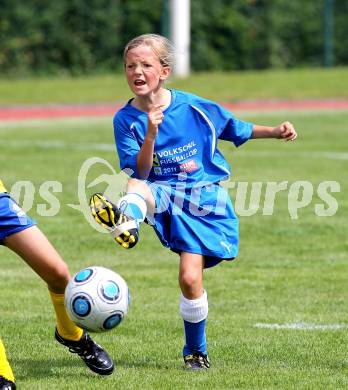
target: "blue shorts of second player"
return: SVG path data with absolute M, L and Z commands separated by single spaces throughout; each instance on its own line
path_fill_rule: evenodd
M 205 258 L 205 269 L 214 266 L 223 260 L 232 260 L 238 255 L 239 233 L 239 223 L 230 198 L 226 190 L 218 184 L 210 184 L 206 186 L 180 190 L 176 188 L 155 183 L 148 183 L 155 198 L 156 204 L 156 211 L 153 218 L 148 217 L 148 222 L 153 225 L 155 231 L 163 245 L 178 253 L 183 251 L 191 253 L 202 254 Z
M 2 245 L 5 238 L 13 234 L 17 233 L 30 227 L 36 224 L 30 217 L 29 218 L 26 214 L 20 207 L 11 197 L 8 193 L 0 193 L 0 245 Z

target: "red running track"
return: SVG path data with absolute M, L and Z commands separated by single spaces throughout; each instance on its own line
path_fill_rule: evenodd
M 121 108 L 124 103 L 101 103 L 99 104 L 71 105 L 36 105 L 0 106 L 0 121 L 46 119 L 82 117 L 97 117 L 108 116 L 112 117 L 117 110 Z M 325 100 L 259 100 L 241 101 L 233 103 L 223 103 L 221 104 L 231 111 L 246 111 L 269 112 L 283 110 L 289 111 L 292 110 L 300 110 L 304 111 L 315 110 L 348 110 L 348 99 L 327 99 Z

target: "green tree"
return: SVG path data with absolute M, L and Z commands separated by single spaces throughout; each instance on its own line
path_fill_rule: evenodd
M 150 32 L 161 33 L 161 12 L 162 0 L 61 0 L 50 2 L 43 0 L 0 0 L 0 71 L 2 75 L 51 74 L 63 73 L 74 74 L 121 70 L 123 66 L 122 56 L 124 44 L 137 35 Z M 191 0 L 191 53 L 192 69 L 200 70 L 264 69 L 274 67 L 323 66 L 324 25 L 323 21 L 324 0 Z M 346 40 L 348 33 L 348 0 L 335 0 L 334 5 L 334 65 L 348 65 L 348 54 Z

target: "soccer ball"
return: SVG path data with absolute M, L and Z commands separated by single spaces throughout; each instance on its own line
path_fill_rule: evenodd
M 79 326 L 87 330 L 97 332 L 109 331 L 119 325 L 128 312 L 128 308 L 130 300 L 129 290 L 126 282 L 120 275 L 106 268 L 97 266 L 92 266 L 82 270 L 75 274 L 68 284 L 65 290 L 65 303 L 66 309 L 72 321 Z

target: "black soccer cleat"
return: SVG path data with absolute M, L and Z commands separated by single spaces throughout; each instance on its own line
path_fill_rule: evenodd
M 199 352 L 195 352 L 195 353 L 188 355 L 184 356 L 185 369 L 189 370 L 194 371 L 206 370 L 210 368 L 210 362 L 207 355 L 203 355 L 203 354 Z
M 11 381 L 0 375 L 0 390 L 16 390 L 16 386 L 14 382 Z
M 107 197 L 100 193 L 96 193 L 90 197 L 90 207 L 92 215 L 95 221 L 110 232 L 114 240 L 124 248 L 129 249 L 135 246 L 138 241 L 138 227 L 135 219 L 126 215 L 119 210 L 117 206 L 112 203 Z
M 77 353 L 88 367 L 93 371 L 101 375 L 109 375 L 113 372 L 114 368 L 114 364 L 111 358 L 105 350 L 101 346 L 94 342 L 87 332 L 84 329 L 81 339 L 78 341 L 72 341 L 65 339 L 61 337 L 56 328 L 55 335 L 55 339 L 60 343 L 69 348 L 70 353 Z

